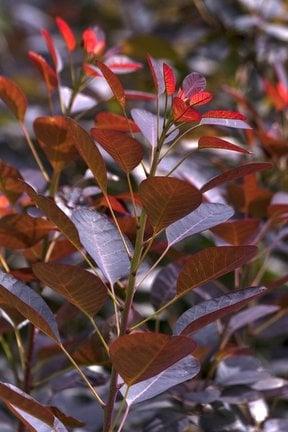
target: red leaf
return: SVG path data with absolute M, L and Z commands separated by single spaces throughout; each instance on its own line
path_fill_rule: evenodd
M 138 332 L 118 337 L 110 346 L 110 353 L 113 366 L 129 386 L 136 383 L 147 379 L 158 374 L 174 364 L 194 351 L 195 347 L 195 342 L 190 338 L 182 336 L 174 336 L 158 333 L 142 333 Z
M 60 17 L 56 17 L 56 23 L 61 34 L 66 44 L 67 48 L 70 52 L 74 51 L 76 47 L 76 42 L 75 37 L 70 27 L 65 20 L 64 20 Z
M 40 72 L 46 84 L 48 91 L 50 92 L 55 88 L 57 87 L 58 82 L 56 74 L 49 64 L 46 61 L 42 56 L 37 53 L 33 51 L 29 51 L 28 56 L 30 59 L 36 66 Z
M 98 28 L 92 29 L 94 28 L 88 28 L 82 33 L 82 38 L 84 49 L 87 53 L 88 54 L 95 56 L 100 55 L 104 49 L 106 44 L 104 35 L 100 29 Z
M 246 117 L 242 114 L 238 112 L 221 110 L 212 110 L 204 113 L 203 113 L 202 117 L 205 118 L 217 118 L 230 119 L 241 120 L 245 121 L 246 119 Z
M 125 94 L 124 89 L 118 77 L 103 63 L 99 61 L 96 61 L 96 65 L 101 71 L 103 75 L 110 87 L 116 99 L 122 108 L 126 107 L 125 106 Z
M 125 90 L 125 93 L 126 99 L 133 100 L 137 100 L 150 101 L 155 99 L 156 98 L 155 94 L 147 92 L 142 91 L 130 90 Z
M 23 122 L 25 115 L 27 107 L 27 100 L 25 95 L 15 82 L 3 76 L 0 76 L 0 98 L 9 108 L 20 122 Z
M 5 194 L 8 198 L 11 203 L 14 204 L 23 192 L 23 186 L 19 180 L 23 179 L 21 175 L 16 168 L 13 167 L 0 160 L 0 188 L 1 192 Z
M 163 65 L 163 70 L 164 80 L 166 92 L 168 96 L 174 94 L 176 86 L 176 77 L 173 70 L 170 66 L 165 63 Z
M 142 68 L 143 66 L 142 64 L 133 60 L 126 56 L 122 55 L 111 55 L 106 61 L 105 59 L 105 64 L 110 68 L 112 72 L 118 74 L 122 74 L 134 72 Z
M 229 170 L 215 177 L 214 177 L 201 187 L 201 192 L 203 193 L 207 191 L 223 184 L 224 183 L 243 177 L 249 175 L 253 173 L 272 168 L 274 166 L 270 163 L 264 163 L 251 163 L 236 167 Z
M 206 104 L 210 102 L 213 98 L 213 94 L 207 91 L 202 91 L 192 95 L 189 99 L 189 104 L 192 106 L 197 106 Z
M 251 219 L 248 218 L 240 220 L 234 220 L 220 224 L 215 227 L 211 229 L 212 232 L 226 241 L 232 245 L 236 246 L 241 245 L 246 245 L 252 242 L 257 235 L 260 223 L 259 219 Z
M 173 118 L 175 122 L 198 122 L 201 118 L 201 117 L 200 113 L 189 106 L 180 98 L 176 96 L 173 100 L 172 110 L 173 112 Z
M 251 152 L 245 149 L 220 138 L 216 137 L 208 136 L 204 136 L 199 139 L 198 144 L 198 148 L 201 149 L 207 149 L 211 148 L 216 149 L 223 149 L 227 150 L 234 151 L 241 153 L 251 154 Z
M 42 28 L 41 33 L 46 43 L 47 47 L 56 69 L 57 71 L 58 63 L 58 59 L 55 47 L 54 42 L 49 31 L 47 29 L 43 29 Z
M 163 72 L 163 61 L 154 59 L 149 55 L 147 55 L 147 60 L 153 80 L 156 91 L 156 93 L 160 94 L 164 93 L 165 89 L 164 79 Z
M 106 129 L 118 131 L 123 132 L 139 132 L 139 128 L 132 119 L 128 119 L 125 117 L 118 114 L 107 112 L 101 112 L 96 115 L 95 119 L 96 123 L 95 126 L 99 129 Z

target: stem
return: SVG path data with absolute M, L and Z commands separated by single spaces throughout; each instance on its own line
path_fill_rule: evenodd
M 127 418 L 130 410 L 130 406 L 128 404 L 127 406 L 122 419 L 121 424 L 120 423 L 118 430 L 117 428 L 117 432 L 121 432 L 123 428 Z
M 54 197 L 58 189 L 61 172 L 62 171 L 56 170 L 58 171 L 54 171 L 50 180 L 49 193 L 50 196 Z
M 139 283 L 138 283 L 136 288 L 142 284 L 143 282 L 151 273 L 157 266 L 160 262 L 165 256 L 169 250 L 170 249 L 170 245 L 168 245 L 161 255 L 156 261 L 153 265 L 144 276 Z
M 180 160 L 166 175 L 166 177 L 169 177 L 183 162 L 191 155 L 195 152 L 195 149 L 192 150 L 184 155 L 184 157 L 180 159 Z
M 19 353 L 22 370 L 26 369 L 25 368 L 26 361 L 25 358 L 25 350 L 24 348 L 22 339 L 18 328 L 16 327 L 15 326 L 14 331 L 16 340 Z
M 168 148 L 164 154 L 161 157 L 159 161 L 159 164 L 163 159 L 176 145 L 186 134 L 195 129 L 200 125 L 198 124 L 196 125 L 191 127 L 178 136 Z
M 25 137 L 29 147 L 38 166 L 43 176 L 46 181 L 49 181 L 49 177 L 43 165 L 37 152 L 31 139 L 30 138 L 28 131 L 24 123 L 20 123 L 20 126 Z
M 137 218 L 136 204 L 135 202 L 133 190 L 131 182 L 131 178 L 130 173 L 127 173 L 127 181 L 132 202 L 133 210 L 135 218 Z
M 147 317 L 143 320 L 130 327 L 130 331 L 135 330 L 135 329 L 140 327 L 147 322 L 152 319 L 158 316 L 159 312 L 160 313 L 170 306 L 175 303 L 175 301 L 179 299 L 181 297 L 177 296 L 172 299 L 167 303 L 165 304 L 160 308 L 152 314 Z
M 109 355 L 109 348 L 107 344 L 98 327 L 95 321 L 92 316 L 88 315 L 87 316 L 92 324 L 93 327 L 98 336 L 102 343 L 108 355 Z
M 23 386 L 23 390 L 28 394 L 30 393 L 31 385 L 31 365 L 33 354 L 34 348 L 35 332 L 35 328 L 31 323 L 30 325 L 29 332 L 28 345 L 27 349 L 26 362 L 24 374 Z
M 106 406 L 104 402 L 95 390 L 88 379 L 83 372 L 71 355 L 69 353 L 62 344 L 59 344 L 59 346 L 65 355 L 67 356 L 71 363 L 73 365 L 89 388 L 92 394 L 102 407 Z

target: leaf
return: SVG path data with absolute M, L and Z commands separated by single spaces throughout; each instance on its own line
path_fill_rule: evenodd
M 110 87 L 114 95 L 114 96 L 122 108 L 124 109 L 126 101 L 126 99 L 124 89 L 118 77 L 103 63 L 99 61 L 94 62 L 96 65 L 101 71 L 103 75 Z
M 159 374 L 149 379 L 133 385 L 129 389 L 128 393 L 125 400 L 129 406 L 152 398 L 183 382 L 190 380 L 200 372 L 200 365 L 198 360 L 192 356 L 189 355 L 168 368 Z M 124 397 L 127 387 L 123 386 L 120 391 Z
M 147 92 L 143 91 L 131 90 L 125 90 L 125 95 L 127 100 L 134 100 L 147 101 L 151 101 L 155 100 L 156 97 L 154 93 Z
M 124 380 L 126 384 L 130 386 L 138 382 L 146 380 L 162 372 L 188 355 L 195 349 L 195 343 L 189 338 L 181 336 L 171 336 L 159 333 L 143 333 L 138 332 L 118 337 L 109 347 L 112 364 Z
M 164 122 L 163 118 L 159 118 L 159 121 L 157 121 L 157 116 L 150 112 L 142 109 L 131 109 L 131 115 L 134 121 L 141 132 L 148 142 L 152 147 L 156 147 L 158 138 L 158 132 L 160 137 L 163 130 L 163 126 Z M 170 134 L 166 138 L 164 142 L 165 143 L 171 142 L 176 138 L 179 132 L 180 131 L 176 130 Z M 171 128 L 173 129 L 173 125 Z
M 13 250 L 23 249 L 28 248 L 34 245 L 49 234 L 50 231 L 55 230 L 56 226 L 46 219 L 38 218 L 34 218 L 26 214 L 13 214 L 2 217 L 0 220 L 0 242 L 1 246 Z
M 57 55 L 56 46 L 55 48 L 54 42 L 50 33 L 47 29 L 42 29 L 41 32 L 41 34 L 45 42 L 49 53 L 51 57 L 54 64 L 55 70 L 57 71 L 61 70 L 61 66 L 59 63 L 59 55 Z
M 203 193 L 214 188 L 219 186 L 225 183 L 263 170 L 270 169 L 274 166 L 270 163 L 262 162 L 264 163 L 251 163 L 239 166 L 226 171 L 217 176 L 210 179 L 207 183 L 202 186 L 201 191 Z
M 76 42 L 75 37 L 70 27 L 65 20 L 64 20 L 60 17 L 56 17 L 55 21 L 62 36 L 64 40 L 68 50 L 69 51 L 71 52 L 75 50 L 76 46 Z
M 180 272 L 181 266 L 177 262 L 173 262 L 160 269 L 153 281 L 151 289 L 151 303 L 156 310 L 166 303 L 173 299 L 176 294 L 177 284 L 177 280 Z
M 100 278 L 78 266 L 50 263 L 38 263 L 33 266 L 33 271 L 37 278 L 64 297 L 70 302 L 76 306 L 86 314 L 92 316 L 100 310 L 104 304 L 108 296 L 106 287 Z
M 224 246 L 220 247 L 210 247 L 202 250 L 192 255 L 185 263 L 179 275 L 177 286 L 177 296 L 186 294 L 188 292 L 193 289 L 232 271 L 233 271 L 249 261 L 251 259 L 257 254 L 257 247 L 253 246 Z
M 72 214 L 72 220 L 78 231 L 81 243 L 96 263 L 110 283 L 113 284 L 118 280 L 124 277 L 129 273 L 130 267 L 130 261 L 122 240 L 118 231 L 106 216 L 87 208 L 76 209 Z
M 7 401 L 6 404 L 8 408 L 13 413 L 24 423 L 29 432 L 51 432 L 51 426 L 43 422 L 37 418 L 31 415 L 17 407 Z M 64 425 L 56 417 L 53 422 L 52 431 L 55 432 L 68 432 Z
M 116 114 L 108 112 L 101 112 L 96 115 L 95 120 L 95 127 L 99 129 L 109 129 L 122 132 L 139 132 L 139 129 L 133 120 L 127 118 L 118 114 Z
M 202 114 L 202 118 L 200 124 L 203 125 L 210 125 L 223 126 L 242 129 L 251 129 L 251 127 L 245 122 L 246 118 L 245 116 L 237 112 L 220 110 L 213 110 Z
M 94 59 L 95 56 L 98 56 L 102 54 L 106 44 L 105 35 L 101 28 L 97 26 L 96 26 L 85 29 L 82 35 L 82 44 L 86 53 Z
M 176 322 L 174 329 L 174 335 L 188 335 L 207 325 L 216 320 L 227 316 L 228 313 L 234 312 L 240 309 L 250 301 L 263 294 L 267 289 L 263 287 L 253 287 L 239 290 L 211 299 L 205 301 L 196 305 L 184 312 Z
M 137 140 L 122 132 L 107 130 L 103 130 L 92 128 L 91 133 L 93 137 L 107 152 L 117 163 L 125 173 L 128 173 L 138 166 L 141 161 L 143 157 L 143 150 L 141 144 Z
M 134 72 L 140 69 L 144 66 L 140 63 L 133 60 L 127 56 L 123 55 L 113 55 L 108 57 L 105 61 L 106 66 L 108 66 L 113 73 L 118 74 L 124 74 Z
M 189 105 L 192 106 L 198 106 L 203 105 L 208 103 L 213 99 L 213 95 L 211 92 L 205 91 L 201 91 L 193 95 L 189 98 Z
M 260 224 L 260 220 L 257 219 L 247 218 L 239 220 L 234 220 L 224 223 L 222 223 L 212 229 L 212 232 L 232 245 L 242 245 L 252 243 L 258 233 Z
M 17 169 L 9 165 L 5 161 L 0 160 L 0 190 L 9 200 L 13 205 L 23 193 L 23 187 L 18 180 L 23 180 L 22 176 Z
M 56 88 L 58 84 L 58 80 L 55 72 L 51 67 L 41 55 L 33 51 L 29 51 L 28 55 L 29 59 L 33 62 L 38 69 L 44 80 L 47 88 L 49 92 L 50 92 Z
M 172 106 L 173 118 L 175 122 L 199 122 L 201 118 L 201 114 L 197 111 L 186 104 L 182 99 L 178 97 L 174 97 Z
M 44 333 L 60 344 L 60 337 L 54 316 L 52 312 L 41 296 L 28 286 L 19 281 L 9 274 L 5 273 L 0 270 L 0 298 L 4 303 L 11 304 L 27 319 L 36 327 L 40 329 Z
M 18 120 L 23 123 L 25 115 L 27 108 L 27 100 L 25 95 L 18 85 L 13 81 L 3 76 L 0 76 L 0 98 L 9 108 Z
M 163 69 L 163 60 L 158 60 L 153 59 L 150 55 L 147 55 L 147 60 L 153 80 L 156 92 L 159 95 L 164 93 L 165 91 L 165 87 Z
M 201 204 L 202 198 L 201 194 L 196 188 L 186 181 L 171 177 L 161 177 L 155 176 L 142 181 L 139 187 L 139 193 L 144 208 L 147 213 L 150 222 L 154 229 L 154 232 L 158 232 L 165 228 L 177 220 L 183 217 Z
M 97 147 L 88 133 L 74 120 L 72 118 L 66 117 L 66 120 L 68 124 L 69 132 L 73 138 L 73 143 L 84 160 L 92 172 L 102 191 L 106 194 L 107 188 L 107 176 L 106 167 L 102 157 Z
M 56 204 L 53 198 L 40 195 L 29 185 L 26 183 L 22 183 L 25 191 L 40 210 L 42 210 L 49 220 L 53 222 L 71 243 L 78 249 L 82 248 L 79 238 L 78 233 L 74 225 L 71 221 L 66 215 Z
M 76 138 L 70 128 L 70 124 L 64 116 L 47 116 L 43 117 L 38 117 L 33 124 L 35 135 L 39 143 L 53 167 L 57 171 L 61 171 L 66 164 L 76 158 L 78 154 L 74 144 Z
M 170 225 L 166 230 L 166 235 L 168 243 L 170 247 L 174 244 L 182 240 L 187 237 L 206 230 L 211 228 L 228 219 L 233 216 L 234 212 L 233 208 L 224 204 L 210 203 L 203 203 L 195 210 L 191 213 L 179 220 Z
M 168 64 L 164 63 L 163 64 L 163 72 L 165 87 L 166 92 L 168 96 L 173 95 L 175 91 L 176 87 L 176 78 L 175 74 L 173 70 Z
M 191 98 L 193 95 L 198 93 L 202 91 L 206 88 L 206 79 L 200 74 L 196 72 L 192 72 L 184 78 L 182 85 L 182 89 L 186 98 Z
M 198 144 L 198 148 L 201 149 L 221 149 L 233 151 L 241 153 L 250 154 L 252 153 L 246 149 L 231 143 L 223 139 L 217 137 L 207 136 L 203 136 L 199 139 Z

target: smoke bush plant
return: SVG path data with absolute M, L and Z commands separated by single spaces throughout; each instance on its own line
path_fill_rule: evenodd
M 206 78 L 193 71 L 178 85 L 174 69 L 167 62 L 147 56 L 147 62 L 154 85 L 154 93 L 125 90 L 117 75 L 139 71 L 144 65 L 121 54 L 119 48 L 107 49 L 104 35 L 100 29 L 90 28 L 83 32 L 81 49 L 84 59 L 80 66 L 73 61 L 77 41 L 67 23 L 60 18 L 55 21 L 66 45 L 67 61 L 64 66 L 49 31 L 42 30 L 52 64 L 35 52 L 29 52 L 29 57 L 39 70 L 48 95 L 47 115 L 34 119 L 34 138 L 25 123 L 27 100 L 22 90 L 10 78 L 0 77 L 0 96 L 16 118 L 46 184 L 40 191 L 14 167 L 1 160 L 0 168 L 1 208 L 0 232 L 1 244 L 0 300 L 1 312 L 1 344 L 9 372 L 0 385 L 0 397 L 10 412 L 19 419 L 19 430 L 37 431 L 96 430 L 110 431 L 147 430 L 258 430 L 265 417 L 253 416 L 252 401 L 262 401 L 261 393 L 285 385 L 266 371 L 248 347 L 252 322 L 261 320 L 256 335 L 279 313 L 279 306 L 262 302 L 263 296 L 286 281 L 285 277 L 262 286 L 267 257 L 286 234 L 284 226 L 287 219 L 287 198 L 274 201 L 267 185 L 275 173 L 270 160 L 257 162 L 250 149 L 223 138 L 223 128 L 234 128 L 245 131 L 249 139 L 252 133 L 244 115 L 234 111 L 207 108 L 214 96 L 206 88 Z M 86 387 L 94 401 L 85 426 L 84 403 L 78 394 L 71 410 L 70 398 L 75 399 L 75 393 L 64 393 L 68 389 L 77 389 L 81 395 Z M 251 413 L 239 413 L 227 403 L 247 403 Z M 114 98 L 113 112 L 97 110 L 102 97 L 102 104 Z M 199 142 L 187 150 L 182 140 L 193 133 Z M 98 100 L 96 119 L 92 129 L 86 119 L 96 104 Z M 148 310 L 143 307 L 143 296 L 150 297 Z M 266 240 L 269 233 L 274 235 L 272 247 Z M 115 174 L 121 179 L 115 193 Z M 169 410 L 162 402 L 170 400 Z M 237 312 L 251 301 L 249 308 Z M 160 395 L 160 405 L 153 402 Z

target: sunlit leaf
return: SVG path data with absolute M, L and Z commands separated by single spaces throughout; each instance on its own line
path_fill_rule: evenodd
M 85 208 L 75 210 L 72 214 L 72 220 L 76 227 L 82 244 L 101 270 L 104 275 L 111 284 L 114 284 L 115 282 L 128 274 L 130 269 L 130 261 L 122 240 L 118 231 L 112 222 L 105 216 L 91 209 Z
M 139 132 L 139 129 L 133 120 L 127 118 L 118 114 L 116 114 L 108 112 L 101 112 L 96 115 L 95 120 L 95 126 L 99 129 L 109 129 L 122 132 Z
M 172 106 L 173 118 L 175 122 L 199 122 L 201 118 L 201 114 L 197 111 L 185 103 L 182 99 L 178 97 L 174 97 Z
M 174 328 L 174 334 L 179 335 L 188 335 L 216 320 L 227 316 L 227 314 L 238 310 L 250 301 L 263 294 L 267 290 L 263 287 L 252 287 L 236 291 L 205 301 L 194 306 L 183 313 L 177 321 Z
M 124 133 L 116 131 L 106 130 L 101 130 L 94 127 L 91 131 L 92 136 L 110 155 L 114 159 L 124 172 L 128 173 L 138 166 L 141 161 L 143 157 L 143 150 L 141 144 L 135 139 Z
M 224 204 L 210 203 L 203 203 L 194 211 L 183 218 L 175 222 L 166 229 L 166 235 L 169 245 L 171 246 L 187 237 L 206 230 L 211 228 L 220 223 L 225 221 L 233 216 L 234 212 L 233 208 Z
M 251 129 L 251 127 L 245 122 L 246 118 L 245 116 L 237 112 L 220 110 L 212 110 L 202 114 L 202 118 L 200 124 L 205 125 L 210 125 L 223 126 L 242 129 Z
M 251 243 L 255 238 L 259 232 L 260 220 L 256 219 L 246 218 L 239 220 L 234 220 L 224 223 L 222 223 L 212 229 L 212 232 L 232 245 L 242 245 Z
M 13 81 L 3 76 L 0 76 L 0 98 L 9 108 L 15 116 L 21 123 L 22 121 L 23 123 L 27 107 L 27 100 L 25 95 L 18 85 Z
M 199 139 L 198 144 L 198 148 L 201 149 L 220 149 L 238 152 L 241 153 L 251 154 L 251 152 L 242 147 L 238 146 L 227 141 L 221 138 L 210 136 L 203 136 Z
M 29 51 L 28 55 L 29 59 L 33 62 L 38 69 L 43 78 L 49 92 L 50 92 L 57 87 L 58 83 L 57 77 L 55 72 L 51 67 L 41 55 L 33 51 Z
M 163 71 L 165 87 L 166 92 L 168 96 L 174 94 L 176 87 L 176 78 L 175 74 L 173 70 L 168 64 L 164 63 L 163 66 Z
M 75 50 L 76 46 L 76 42 L 75 37 L 70 27 L 65 20 L 64 20 L 60 17 L 56 17 L 56 23 L 61 34 L 64 40 L 68 50 L 71 52 Z
M 257 247 L 253 246 L 224 246 L 220 247 L 210 247 L 197 252 L 188 259 L 180 272 L 177 284 L 177 296 L 185 294 L 194 288 L 216 279 L 223 275 L 235 270 L 251 260 L 257 253 Z
M 82 35 L 82 42 L 84 49 L 86 53 L 94 57 L 94 56 L 98 56 L 102 53 L 104 49 L 106 44 L 105 35 L 101 28 L 97 26 L 92 27 L 85 29 Z
M 213 95 L 211 92 L 205 91 L 200 91 L 200 92 L 193 94 L 189 99 L 189 105 L 194 106 L 198 106 L 203 105 L 208 103 L 213 99 Z
M 168 368 L 159 374 L 147 380 L 138 383 L 131 386 L 126 397 L 126 403 L 130 406 L 152 398 L 162 393 L 175 386 L 191 379 L 200 372 L 200 365 L 198 360 L 192 356 L 189 355 Z M 126 391 L 126 385 L 120 389 L 123 396 Z
M 165 228 L 177 220 L 182 218 L 195 209 L 201 204 L 202 196 L 198 190 L 188 182 L 172 177 L 159 177 L 155 176 L 147 179 L 142 182 L 139 187 L 139 192 L 142 203 L 148 215 L 149 220 L 153 227 L 155 232 L 159 232 L 161 229 Z
M 5 161 L 0 160 L 0 190 L 9 200 L 13 205 L 22 194 L 23 192 L 23 187 L 18 180 L 23 179 L 21 175 L 17 169 L 9 165 Z
M 41 296 L 28 286 L 16 279 L 12 275 L 2 272 L 0 269 L 0 296 L 1 302 L 11 304 L 27 319 L 43 332 L 53 339 L 57 342 L 60 342 L 60 337 L 54 316 L 52 312 Z
M 153 59 L 150 55 L 147 55 L 147 60 L 153 80 L 155 88 L 156 91 L 159 95 L 164 93 L 165 89 L 164 77 L 163 70 L 163 60 L 158 60 Z
M 230 169 L 208 181 L 203 187 L 202 185 L 201 192 L 203 193 L 209 190 L 219 186 L 225 183 L 260 171 L 268 169 L 271 169 L 273 165 L 270 163 L 258 163 L 256 162 L 238 166 L 238 167 Z
M 112 72 L 116 74 L 124 74 L 134 72 L 142 68 L 143 66 L 142 64 L 133 60 L 127 56 L 123 55 L 111 55 L 113 56 L 110 56 L 105 60 L 105 64 L 109 67 Z
M 118 337 L 110 346 L 110 353 L 113 366 L 129 386 L 138 382 L 146 380 L 162 372 L 182 359 L 193 352 L 195 348 L 195 343 L 189 338 L 181 336 L 171 336 L 159 333 L 142 333 L 135 333 Z
M 39 280 L 57 292 L 88 315 L 94 315 L 102 308 L 108 296 L 106 287 L 100 278 L 78 266 L 50 263 L 38 263 L 33 266 L 33 271 Z
M 118 77 L 103 63 L 99 61 L 96 61 L 96 65 L 101 71 L 103 75 L 110 87 L 114 95 L 114 96 L 122 108 L 126 107 L 125 106 L 126 100 L 124 89 Z
M 53 61 L 55 68 L 56 71 L 59 71 L 59 66 L 61 66 L 59 63 L 59 55 L 56 50 L 56 48 L 54 44 L 54 42 L 50 33 L 47 29 L 42 29 L 41 32 L 42 37 L 43 37 L 50 55 Z

